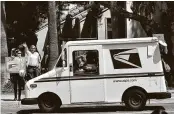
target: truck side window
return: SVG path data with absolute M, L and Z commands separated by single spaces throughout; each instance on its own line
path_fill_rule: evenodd
M 73 69 L 74 75 L 84 75 L 99 74 L 99 60 L 98 51 L 96 50 L 81 50 L 77 51 L 74 51 L 73 54 Z
M 114 69 L 123 69 L 142 68 L 142 65 L 140 59 L 138 50 L 135 48 L 131 49 L 111 49 L 110 52 L 111 56 Z
M 64 63 L 65 61 L 64 67 L 67 67 L 67 49 L 65 47 L 63 57 Z
M 66 48 L 62 51 L 64 52 L 60 55 L 61 57 L 56 66 L 57 67 L 63 67 L 63 60 L 65 64 L 64 63 L 64 67 L 67 67 L 67 49 Z

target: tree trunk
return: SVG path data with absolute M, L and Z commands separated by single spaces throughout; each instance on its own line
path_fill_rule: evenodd
M 117 6 L 117 1 L 111 1 L 111 5 L 110 9 L 111 13 L 111 18 L 112 32 L 112 38 L 119 38 L 118 31 L 119 31 L 118 28 L 118 17 L 115 13 L 115 9 Z
M 171 66 L 172 74 L 174 77 L 174 59 L 173 61 L 174 55 L 174 22 L 172 22 L 171 27 L 171 33 L 172 31 L 171 35 L 172 47 L 172 56 L 171 54 L 172 59 L 170 60 L 172 60 L 171 64 L 172 68 Z
M 57 27 L 56 16 L 56 12 L 55 1 L 49 1 L 48 4 L 48 29 L 50 41 L 49 43 L 50 47 L 49 56 L 49 60 L 48 69 L 51 70 L 52 70 L 55 65 L 56 62 L 58 57 L 58 47 L 57 32 Z
M 4 84 L 8 79 L 5 67 L 5 57 L 9 56 L 8 55 L 7 41 L 5 27 L 6 14 L 5 11 L 5 2 L 2 1 L 1 4 L 1 54 L 0 52 L 1 58 L 1 85 L 5 85 Z

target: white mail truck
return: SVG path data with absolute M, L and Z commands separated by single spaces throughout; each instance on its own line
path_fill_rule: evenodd
M 167 92 L 166 86 L 161 59 L 159 47 L 159 40 L 155 37 L 149 37 L 145 38 L 118 39 L 102 40 L 73 41 L 67 42 L 62 50 L 62 52 L 59 57 L 55 66 L 52 70 L 28 81 L 25 86 L 25 98 L 20 102 L 24 105 L 38 104 L 40 109 L 45 112 L 52 112 L 58 110 L 61 106 L 66 105 L 74 105 L 78 104 L 85 105 L 111 104 L 120 102 L 124 103 L 126 107 L 132 110 L 142 110 L 146 104 L 148 99 L 160 99 L 171 98 L 171 93 Z

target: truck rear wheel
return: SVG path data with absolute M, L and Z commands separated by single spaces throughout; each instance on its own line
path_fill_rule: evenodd
M 48 112 L 46 113 L 50 112 L 54 112 L 56 111 L 60 108 L 61 104 L 60 101 L 57 96 L 51 93 L 47 93 L 42 95 L 41 95 L 38 100 L 38 104 L 40 109 L 41 109 L 42 112 Z
M 124 101 L 127 108 L 131 110 L 141 110 L 145 107 L 147 99 L 145 93 L 137 89 L 133 89 L 135 90 L 131 90 L 127 92 L 126 93 L 126 94 L 124 98 Z

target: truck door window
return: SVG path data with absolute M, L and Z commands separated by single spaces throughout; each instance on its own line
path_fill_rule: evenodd
M 73 69 L 74 75 L 84 75 L 99 74 L 99 60 L 98 51 L 96 50 L 77 50 L 79 51 L 74 51 L 73 54 Z

